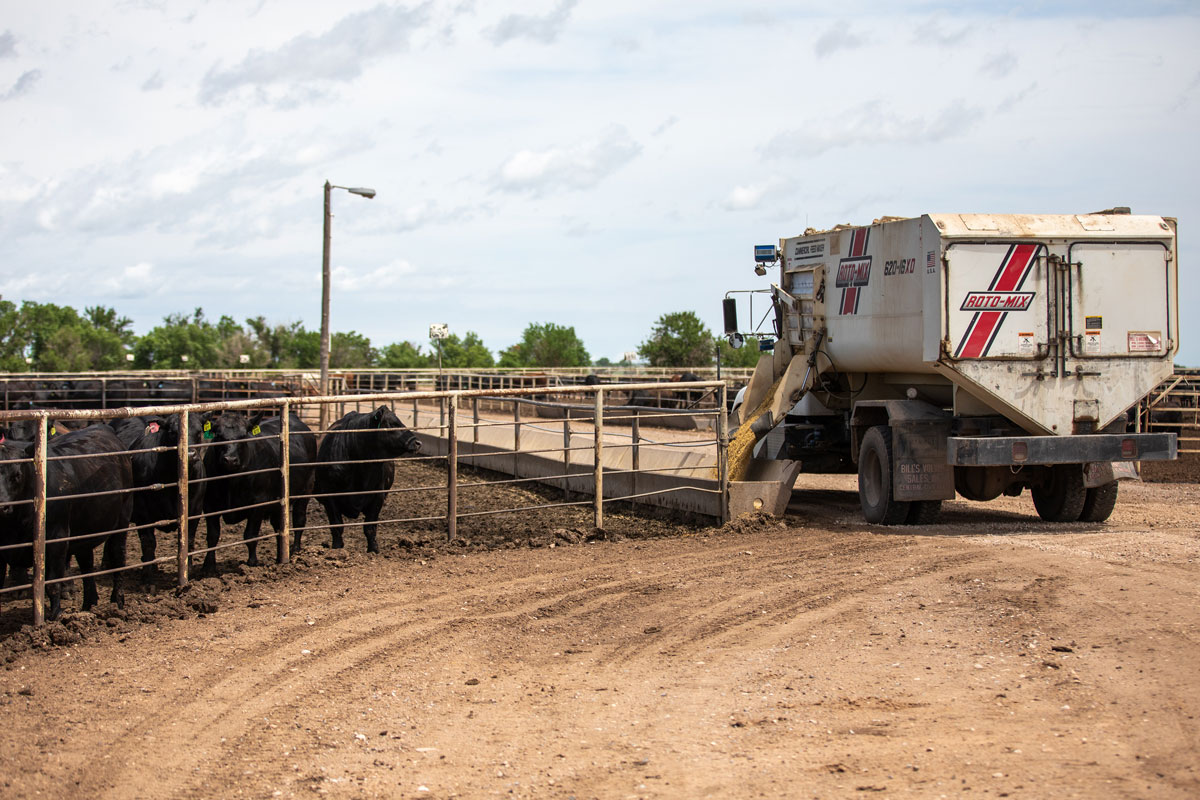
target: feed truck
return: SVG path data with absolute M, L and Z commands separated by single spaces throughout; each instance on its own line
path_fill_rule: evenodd
M 1176 220 L 1114 210 L 1078 215 L 929 214 L 806 233 L 756 248 L 756 273 L 777 264 L 779 280 L 769 288 L 774 314 L 774 347 L 761 356 L 729 423 L 738 426 L 728 448 L 729 476 L 739 481 L 764 457 L 800 461 L 800 472 L 857 471 L 860 503 L 869 523 L 926 524 L 936 520 L 943 501 L 959 495 L 980 502 L 1029 490 L 1037 512 L 1044 520 L 1101 522 L 1109 517 L 1117 500 L 1118 478 L 1136 476 L 1135 462 L 1176 458 L 1176 434 L 1130 432 L 1126 412 L 1172 372 L 1179 341 Z M 724 302 L 725 330 L 736 347 L 748 332 L 737 330 L 737 292 L 729 292 Z

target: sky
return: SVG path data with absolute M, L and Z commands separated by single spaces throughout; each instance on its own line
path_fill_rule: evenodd
M 427 347 L 430 323 L 447 323 L 452 333 L 476 332 L 494 353 L 512 345 L 531 322 L 573 326 L 592 356 L 618 360 L 645 340 L 662 314 L 694 310 L 714 333 L 722 329 L 720 302 L 727 290 L 768 287 L 753 271 L 752 248 L 815 227 L 926 213 L 1085 213 L 1119 205 L 1179 219 L 1182 348 L 1176 362 L 1200 367 L 1200 326 L 1188 312 L 1200 306 L 1200 191 L 1200 4 L 1189 0 L 1014 2 L 539 0 L 501 3 L 142 0 L 36 3 L 0 0 L 0 294 L 7 300 L 114 306 L 143 334 L 173 311 L 319 326 L 323 183 L 376 189 L 372 201 L 334 189 L 332 328 L 366 334 L 376 346 L 406 339 Z

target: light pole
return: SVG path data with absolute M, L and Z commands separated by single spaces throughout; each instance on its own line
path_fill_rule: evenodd
M 356 187 L 333 186 L 327 179 L 324 185 L 324 220 L 322 266 L 322 296 L 320 358 L 320 392 L 324 397 L 329 394 L 330 322 L 330 295 L 331 287 L 330 264 L 331 225 L 331 189 L 336 188 L 344 189 L 349 192 L 370 199 L 376 195 L 375 189 Z M 328 417 L 328 404 L 320 404 L 320 430 L 327 428 Z

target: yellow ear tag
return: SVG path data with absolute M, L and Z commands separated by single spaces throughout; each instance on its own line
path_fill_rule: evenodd
M 258 436 L 261 432 L 261 428 L 257 425 L 251 429 L 251 434 L 254 436 Z
M 50 437 L 56 435 L 57 431 L 55 427 L 51 426 L 48 432 Z
M 203 425 L 203 431 L 207 432 L 211 431 L 211 422 L 209 421 L 205 421 Z

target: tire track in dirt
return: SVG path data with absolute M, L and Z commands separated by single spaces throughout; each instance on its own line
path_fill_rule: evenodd
M 603 581 L 584 589 L 564 588 L 551 595 L 543 588 L 550 579 L 559 584 L 574 582 L 595 570 L 610 571 L 604 563 L 552 576 L 533 575 L 488 586 L 493 595 L 517 592 L 520 604 L 472 616 L 451 613 L 461 599 L 461 590 L 452 587 L 426 596 L 421 585 L 372 608 L 344 613 L 340 606 L 330 607 L 327 617 L 311 627 L 302 621 L 263 631 L 269 637 L 240 646 L 233 656 L 242 663 L 274 665 L 247 684 L 245 675 L 236 671 L 209 685 L 202 682 L 193 699 L 173 698 L 165 703 L 169 708 L 143 719 L 118 739 L 118 746 L 99 754 L 75 776 L 83 789 L 103 797 L 106 785 L 117 791 L 136 785 L 142 770 L 138 765 L 108 766 L 125 759 L 131 749 L 149 764 L 166 757 L 180 758 L 176 742 L 164 742 L 148 748 L 143 742 L 147 731 L 159 731 L 173 722 L 190 721 L 184 730 L 171 732 L 175 739 L 191 739 L 193 749 L 231 752 L 244 743 L 251 720 L 281 715 L 312 696 L 312 688 L 335 683 L 347 673 L 359 672 L 390 650 L 424 648 L 436 652 L 456 648 L 455 632 L 482 624 L 520 628 L 555 603 L 572 608 L 572 615 L 588 617 L 619 605 L 642 586 L 667 579 L 696 581 L 724 570 L 722 563 L 698 563 L 690 554 L 658 562 L 654 571 L 644 570 L 628 579 Z M 423 623 L 418 619 L 395 621 L 396 612 L 409 611 L 416 605 L 423 606 L 434 621 Z M 303 642 L 333 634 L 309 655 L 299 654 Z M 154 784 L 156 793 L 164 793 L 170 786 L 158 774 Z M 718 553 L 733 554 L 736 544 L 717 549 Z

